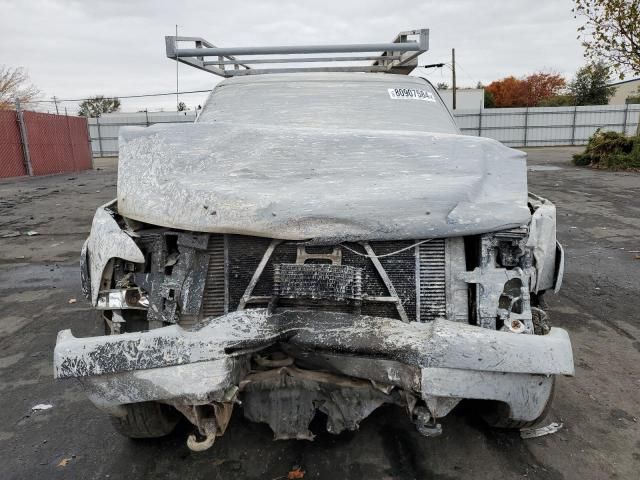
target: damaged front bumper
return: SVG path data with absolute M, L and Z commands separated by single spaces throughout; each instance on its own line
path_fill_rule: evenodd
M 173 325 L 145 332 L 76 339 L 68 329 L 59 333 L 54 354 L 55 378 L 78 378 L 92 401 L 101 408 L 115 412 L 119 405 L 148 401 L 160 401 L 176 405 L 201 405 L 234 401 L 239 390 L 248 389 L 275 374 L 278 388 L 288 388 L 284 377 L 295 379 L 300 384 L 311 380 L 318 391 L 321 385 L 345 383 L 354 388 L 372 384 L 393 403 L 392 392 L 406 392 L 424 401 L 433 419 L 444 416 L 463 398 L 495 400 L 508 404 L 512 419 L 531 422 L 542 413 L 552 385 L 552 375 L 573 375 L 574 369 L 570 340 L 565 330 L 557 328 L 542 336 L 493 331 L 461 323 L 439 320 L 427 323 L 404 323 L 394 319 L 330 312 L 287 310 L 270 314 L 265 308 L 235 312 L 209 319 L 188 330 Z M 291 363 L 258 373 L 251 371 L 251 361 L 260 351 L 277 344 L 292 359 Z M 377 399 L 373 408 L 385 401 Z

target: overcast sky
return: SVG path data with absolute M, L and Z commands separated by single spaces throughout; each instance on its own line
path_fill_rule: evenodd
M 178 23 L 180 35 L 200 36 L 219 46 L 242 46 L 329 43 L 361 43 L 390 41 L 398 31 L 426 27 L 430 29 L 430 51 L 421 57 L 420 64 L 450 62 L 450 49 L 455 46 L 459 86 L 474 86 L 479 81 L 485 83 L 509 75 L 521 76 L 542 69 L 555 71 L 569 78 L 584 61 L 576 33 L 577 22 L 571 16 L 572 0 L 439 1 L 371 0 L 240 0 L 236 1 L 92 0 L 0 0 L 0 64 L 27 67 L 33 81 L 43 92 L 43 97 L 76 98 L 100 94 L 117 96 L 175 91 L 175 63 L 165 57 L 164 35 L 172 35 Z M 180 65 L 180 90 L 210 89 L 220 79 L 213 75 Z M 175 109 L 175 96 L 122 101 L 124 111 Z M 432 70 L 426 76 L 434 82 L 451 82 L 449 68 Z M 190 107 L 203 102 L 205 95 L 190 95 L 183 98 Z

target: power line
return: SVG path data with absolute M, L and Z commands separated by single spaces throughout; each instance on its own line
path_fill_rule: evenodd
M 179 91 L 165 92 L 146 94 L 122 95 L 102 95 L 107 98 L 130 99 L 163 96 L 169 96 L 200 93 L 209 93 L 214 88 L 208 88 L 210 89 L 183 91 Z M 54 100 L 33 100 L 28 103 L 51 103 L 74 102 L 79 102 L 95 98 L 95 96 L 78 98 L 68 99 L 63 99 L 57 98 Z M 447 63 L 436 63 L 426 65 L 418 66 L 418 68 L 441 68 L 445 66 L 451 68 Z
M 179 96 L 179 72 L 178 68 L 180 63 L 176 57 L 176 108 L 179 112 L 180 109 Z M 177 51 L 178 33 L 178 26 L 176 23 L 175 28 L 175 36 L 174 47 L 175 51 Z
M 445 63 L 435 63 L 433 64 L 419 65 L 418 68 L 441 68 L 445 66 Z
M 151 97 L 160 96 L 171 96 L 176 95 L 175 91 L 169 92 L 147 94 L 131 95 L 127 95 L 105 96 L 105 98 L 116 98 L 120 99 L 137 98 Z M 89 97 L 73 99 L 66 99 L 46 100 L 37 100 L 31 101 L 28 103 L 34 103 L 77 102 L 83 101 L 88 99 L 95 98 L 95 97 Z M 197 90 L 177 92 L 181 94 L 206 93 L 211 92 L 212 88 L 204 90 Z

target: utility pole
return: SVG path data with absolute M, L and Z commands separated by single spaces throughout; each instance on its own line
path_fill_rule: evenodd
M 55 95 L 52 98 L 54 102 L 56 111 L 57 116 L 59 114 L 58 105 L 57 99 Z
M 176 58 L 176 111 L 180 110 L 179 109 L 179 83 L 178 72 L 179 62 L 177 56 Z M 178 40 L 178 26 L 176 23 L 175 28 L 175 38 L 176 38 L 174 47 L 176 52 L 177 52 Z
M 456 98 L 456 89 L 457 91 L 456 82 L 456 73 L 455 52 L 455 48 L 452 48 L 452 109 L 455 110 L 457 105 Z

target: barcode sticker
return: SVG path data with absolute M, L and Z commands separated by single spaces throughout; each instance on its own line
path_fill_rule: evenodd
M 396 100 L 400 99 L 415 100 L 420 100 L 432 102 L 436 102 L 435 97 L 432 92 L 420 89 L 402 88 L 389 88 L 388 91 L 390 98 Z

